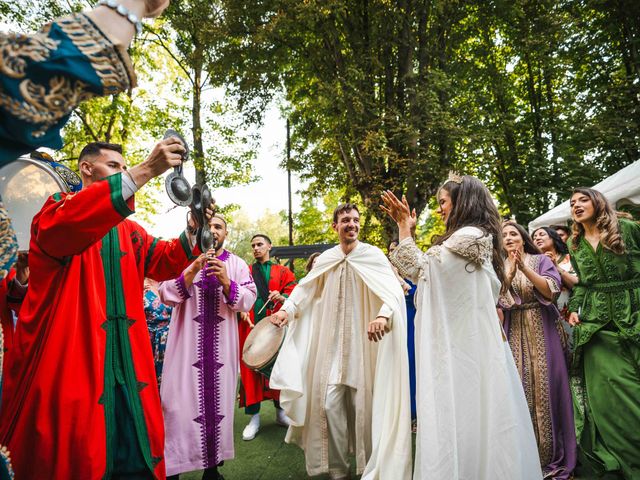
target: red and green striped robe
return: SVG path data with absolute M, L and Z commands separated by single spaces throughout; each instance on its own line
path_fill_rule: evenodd
M 0 421 L 0 444 L 9 446 L 17 479 L 63 478 L 86 479 L 108 478 L 115 473 L 138 468 L 158 478 L 165 477 L 163 422 L 152 353 L 142 303 L 144 276 L 164 280 L 177 277 L 194 257 L 185 234 L 173 242 L 155 239 L 136 223 L 125 218 L 133 213 L 133 198 L 123 201 L 121 174 L 116 174 L 93 184 L 75 194 L 54 194 L 33 220 L 29 256 L 30 272 L 29 289 L 21 309 L 11 357 L 6 369 Z
M 240 388 L 240 407 L 256 404 L 266 399 L 279 400 L 279 391 L 270 389 L 268 379 L 263 375 L 249 368 L 240 360 L 241 383 Z M 260 266 L 266 274 L 269 291 L 277 290 L 287 298 L 296 284 L 295 276 L 291 270 L 284 266 L 273 262 L 269 260 Z M 250 313 L 251 320 L 254 324 L 280 309 L 281 304 L 276 304 L 274 308 L 263 308 L 264 300 L 258 296 Z M 246 322 L 239 322 L 240 353 L 246 340 L 251 330 Z M 255 263 L 249 267 L 255 279 Z

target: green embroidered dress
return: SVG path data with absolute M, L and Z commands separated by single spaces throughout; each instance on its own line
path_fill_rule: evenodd
M 579 444 L 586 459 L 597 472 L 614 472 L 627 479 L 640 479 L 640 225 L 620 218 L 620 227 L 627 253 L 618 255 L 599 245 L 595 252 L 586 239 L 580 237 L 577 249 L 570 248 L 571 261 L 580 281 L 574 289 L 569 305 L 569 311 L 579 313 L 581 324 L 574 328 L 574 341 L 575 351 L 571 383 L 573 395 L 576 429 Z

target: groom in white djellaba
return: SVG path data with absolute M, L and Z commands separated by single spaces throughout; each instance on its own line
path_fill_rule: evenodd
M 270 386 L 281 390 L 280 404 L 292 422 L 285 440 L 300 446 L 305 452 L 307 474 L 312 476 L 328 472 L 332 479 L 349 479 L 348 453 L 355 454 L 356 471 L 365 480 L 386 479 L 407 480 L 411 475 L 410 399 L 406 342 L 406 310 L 403 292 L 387 259 L 379 248 L 358 241 L 360 218 L 357 206 L 353 204 L 342 204 L 334 212 L 332 227 L 338 234 L 340 244 L 319 256 L 310 272 L 293 291 L 279 312 L 272 315 L 271 322 L 280 326 L 288 325 L 288 330 L 270 379 Z

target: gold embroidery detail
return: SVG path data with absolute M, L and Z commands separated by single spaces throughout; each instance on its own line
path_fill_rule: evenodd
M 129 89 L 131 85 L 129 76 L 133 73 L 128 71 L 123 61 L 119 56 L 114 45 L 107 40 L 85 16 L 81 14 L 57 20 L 57 24 L 73 43 L 89 60 L 93 69 L 101 81 L 105 95 L 117 93 Z
M 10 111 L 12 115 L 21 120 L 41 126 L 31 134 L 35 138 L 42 137 L 48 129 L 66 115 L 68 115 L 77 104 L 94 96 L 89 92 L 85 91 L 86 83 L 79 81 L 72 82 L 64 77 L 58 76 L 52 78 L 49 82 L 49 89 L 28 79 L 21 82 L 19 89 L 25 101 L 21 102 L 5 94 L 0 91 L 0 105 Z
M 38 62 L 42 62 L 48 59 L 51 52 L 57 49 L 60 42 L 49 38 L 41 33 L 29 36 L 12 33 L 10 34 L 0 34 L 0 73 L 15 79 L 24 78 L 28 60 Z
M 50 79 L 48 86 L 26 79 L 20 83 L 19 89 L 24 99 L 22 102 L 0 91 L 0 106 L 6 108 L 14 117 L 39 126 L 32 134 L 32 138 L 41 138 L 49 129 L 69 113 L 81 102 L 98 95 L 90 90 L 87 82 L 59 75 Z M 84 15 L 79 14 L 58 20 L 56 23 L 88 60 L 101 82 L 104 94 L 114 94 L 129 88 L 135 76 L 127 67 L 123 58 L 128 58 L 125 52 L 121 57 L 116 49 Z M 60 42 L 49 38 L 42 33 L 31 36 L 0 36 L 0 71 L 12 78 L 23 78 L 28 59 L 37 62 L 47 61 L 52 50 L 56 50 Z
M 402 278 L 407 278 L 416 281 L 421 277 L 425 279 L 425 272 L 427 268 L 427 261 L 423 254 L 410 237 L 401 241 L 398 246 L 389 257 L 391 262 L 398 270 L 398 272 Z M 438 247 L 432 247 L 427 251 L 427 255 L 440 259 L 440 252 Z
M 545 339 L 542 314 L 540 308 L 531 308 L 522 310 L 512 310 L 509 331 L 509 343 L 513 353 L 517 368 L 522 380 L 525 394 L 531 417 L 538 446 L 541 465 L 546 466 L 551 462 L 553 455 L 553 437 L 550 402 L 548 369 L 546 352 L 547 348 Z M 523 303 L 530 303 L 536 301 L 533 285 L 522 272 L 518 271 L 512 285 Z M 525 261 L 531 269 L 538 272 L 539 256 L 527 255 Z
M 474 263 L 479 264 L 490 261 L 492 257 L 493 247 L 492 237 L 488 235 L 475 236 L 470 234 L 454 234 L 443 243 L 448 249 L 457 254 Z

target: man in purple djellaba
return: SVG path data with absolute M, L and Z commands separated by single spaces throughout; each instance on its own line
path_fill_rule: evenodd
M 165 354 L 161 395 L 165 426 L 165 459 L 168 478 L 177 479 L 180 473 L 205 469 L 203 480 L 223 479 L 217 468 L 223 461 L 234 458 L 233 424 L 239 359 L 237 312 L 249 311 L 256 299 L 256 288 L 247 265 L 243 260 L 223 248 L 227 232 L 227 223 L 221 215 L 217 214 L 210 220 L 210 227 L 215 239 L 214 247 L 196 260 L 177 279 L 161 283 L 159 291 L 161 302 L 174 307 Z

